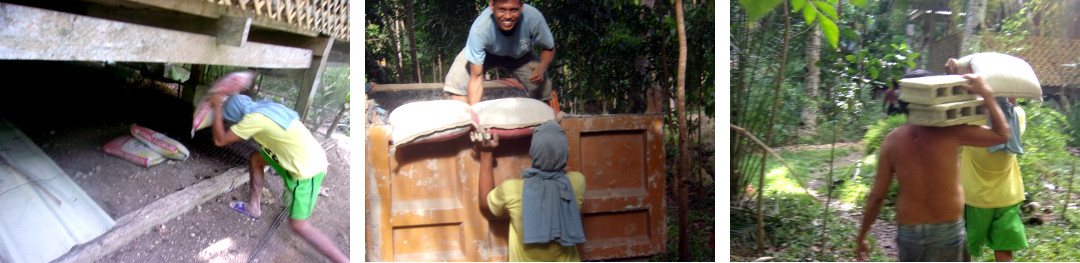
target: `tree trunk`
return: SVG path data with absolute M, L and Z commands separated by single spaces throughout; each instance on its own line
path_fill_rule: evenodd
M 983 23 L 985 15 L 987 0 L 967 0 L 967 15 L 964 28 L 960 56 L 963 56 L 974 53 L 979 50 L 979 46 L 981 39 L 980 34 L 984 27 Z
M 676 0 L 675 6 L 679 46 L 677 76 L 677 108 L 679 132 L 679 157 L 678 174 L 675 181 L 678 188 L 679 214 L 679 249 L 680 261 L 692 261 L 689 257 L 689 224 L 688 212 L 689 208 L 686 182 L 689 172 L 690 165 L 689 154 L 689 131 L 687 127 L 686 98 L 685 82 L 686 78 L 687 44 L 684 20 L 683 5 L 682 0 Z
M 661 62 L 663 75 L 659 78 L 661 85 L 661 92 L 657 93 L 661 95 L 659 99 L 662 112 L 666 114 L 670 112 L 667 107 L 667 102 L 669 102 L 669 93 L 662 90 L 666 87 L 670 87 L 670 82 L 671 76 L 668 67 L 666 48 L 666 44 L 661 43 Z M 665 17 L 664 13 L 662 10 L 663 1 L 659 4 L 657 4 L 657 12 L 661 13 L 658 18 L 662 28 L 660 31 L 662 42 L 666 42 L 666 26 L 664 25 Z
M 405 29 L 406 29 L 408 35 L 411 54 L 413 62 L 416 83 L 422 83 L 422 73 L 416 47 L 415 33 L 413 29 L 414 27 L 414 0 L 406 0 L 406 5 L 407 17 Z
M 1062 13 L 1067 14 L 1062 16 L 1065 20 L 1062 27 L 1065 31 L 1064 34 L 1067 39 L 1080 39 L 1080 28 L 1076 28 L 1080 23 L 1080 17 L 1071 14 L 1076 14 L 1077 11 L 1080 10 L 1080 1 L 1074 0 L 1070 0 L 1065 3 L 1066 5 L 1067 11 Z
M 438 52 L 437 58 L 438 64 L 437 62 L 438 70 L 439 74 L 436 74 L 435 77 L 439 80 L 435 82 L 442 82 L 442 77 L 444 77 L 440 74 L 444 74 L 442 61 L 441 58 L 441 52 Z
M 388 20 L 386 24 L 390 25 L 390 31 L 391 31 L 388 35 L 390 39 L 391 43 L 390 48 L 391 46 L 392 51 L 396 57 L 396 61 L 394 62 L 397 66 L 396 79 L 398 83 L 403 83 L 403 70 L 404 72 L 403 63 L 403 59 L 401 53 L 401 48 L 400 39 L 401 38 L 397 37 L 399 31 L 398 26 L 398 22 L 395 20 L 393 20 L 393 15 L 387 17 Z
M 788 9 L 787 1 L 783 1 L 782 8 L 784 12 L 785 25 L 783 41 L 781 47 L 781 55 L 774 86 L 774 98 L 766 128 L 766 144 L 771 144 L 773 137 L 773 129 L 781 95 L 780 89 L 784 79 L 784 70 L 786 67 L 790 36 L 790 15 Z M 757 193 L 757 223 L 758 231 L 757 246 L 759 254 L 764 252 L 764 239 L 766 238 L 764 230 L 763 213 L 763 194 L 767 188 L 763 186 L 766 168 L 767 155 L 763 155 L 760 163 L 759 178 L 759 185 Z
M 815 63 L 820 59 L 821 47 L 821 30 L 812 27 L 807 38 L 806 59 L 806 64 L 807 74 L 804 80 L 804 91 L 808 101 L 802 112 L 802 116 L 803 126 L 801 130 L 804 135 L 808 135 L 813 134 L 816 129 L 816 119 L 819 114 L 818 103 L 820 80 L 820 69 Z

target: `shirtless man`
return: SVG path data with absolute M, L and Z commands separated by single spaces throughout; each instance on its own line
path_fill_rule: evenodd
M 958 170 L 958 160 L 960 145 L 986 147 L 1004 143 L 1011 137 L 1010 128 L 1005 121 L 1002 111 L 994 100 L 993 92 L 980 75 L 963 75 L 971 83 L 962 87 L 982 97 L 993 126 L 958 125 L 943 127 L 934 127 L 906 124 L 889 133 L 883 141 L 878 157 L 878 168 L 875 180 L 867 198 L 861 227 L 856 239 L 856 256 L 863 261 L 868 259 L 869 246 L 865 236 L 877 218 L 894 176 L 899 180 L 900 191 L 896 205 L 896 212 L 898 227 L 897 242 L 900 261 L 963 261 L 966 248 L 963 216 L 964 208 L 964 197 Z

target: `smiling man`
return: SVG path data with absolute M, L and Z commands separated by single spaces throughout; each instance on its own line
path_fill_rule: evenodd
M 544 101 L 551 100 L 551 84 L 546 72 L 554 57 L 554 38 L 542 14 L 534 7 L 517 0 L 492 0 L 472 24 L 465 48 L 456 57 L 445 79 L 444 90 L 453 99 L 473 104 L 480 102 L 483 92 L 484 72 L 492 68 L 499 67 L 510 71 L 518 81 L 524 85 L 530 97 Z M 538 56 L 534 49 L 538 45 L 542 50 Z

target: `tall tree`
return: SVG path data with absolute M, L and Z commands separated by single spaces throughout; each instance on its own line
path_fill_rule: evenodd
M 820 78 L 821 70 L 816 64 L 820 59 L 821 51 L 821 32 L 817 30 L 810 30 L 807 40 L 806 54 L 806 66 L 807 72 L 804 81 L 804 87 L 805 95 L 808 99 L 808 105 L 802 109 L 802 120 L 804 125 L 802 130 L 804 134 L 812 134 L 816 129 L 816 119 L 819 114 L 819 110 L 818 103 Z
M 963 40 L 961 46 L 961 56 L 976 52 L 979 48 L 979 44 L 981 41 L 980 33 L 984 28 L 984 20 L 987 3 L 987 0 L 967 0 L 967 14 L 964 27 L 963 36 Z
M 386 16 L 391 20 L 387 23 L 391 25 L 391 33 L 389 34 L 393 53 L 396 57 L 397 71 L 397 83 L 404 83 L 403 74 L 404 70 L 403 63 L 403 57 L 401 53 L 402 48 L 399 34 L 400 32 L 399 25 L 399 21 L 392 17 L 396 16 Z M 397 13 L 395 8 L 393 13 Z
M 406 0 L 406 12 L 407 16 L 406 23 L 407 25 L 405 26 L 409 38 L 410 50 L 414 67 L 415 76 L 414 80 L 418 83 L 422 83 L 422 72 L 420 66 L 420 62 L 417 53 L 415 32 L 414 31 L 414 0 Z
M 679 132 L 679 170 L 676 182 L 678 189 L 679 211 L 679 249 L 680 261 L 690 261 L 689 254 L 689 233 L 688 229 L 689 223 L 688 211 L 689 209 L 686 183 L 689 172 L 689 131 L 687 127 L 686 100 L 686 93 L 685 89 L 687 56 L 687 44 L 685 26 L 683 5 L 682 0 L 676 0 L 675 6 L 678 40 L 679 38 L 679 47 L 677 73 L 677 108 Z

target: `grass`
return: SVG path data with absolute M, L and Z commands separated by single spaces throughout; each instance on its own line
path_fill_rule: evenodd
M 854 258 L 854 245 L 851 241 L 857 233 L 858 223 L 843 219 L 841 214 L 830 208 L 830 222 L 825 222 L 824 216 L 825 206 L 812 197 L 805 194 L 803 187 L 792 176 L 788 170 L 776 161 L 770 161 L 767 167 L 763 207 L 767 216 L 766 225 L 768 243 L 765 256 L 771 256 L 780 261 L 846 261 Z M 752 253 L 755 246 L 753 234 L 735 229 L 748 225 L 753 225 L 756 219 L 752 206 L 747 210 L 733 209 L 731 217 L 732 233 L 732 261 L 748 261 L 757 258 Z M 800 175 L 807 176 L 814 172 L 822 179 L 828 171 L 828 164 L 831 148 L 797 151 L 786 151 L 780 154 Z M 837 196 L 851 195 L 853 200 L 862 187 L 844 184 L 837 188 Z M 855 147 L 837 148 L 836 159 L 856 152 L 862 149 Z M 870 261 L 884 261 L 888 260 L 878 248 L 872 252 Z M 855 164 L 834 168 L 834 174 L 842 171 L 853 170 Z M 868 166 L 863 164 L 861 170 L 866 171 Z
M 691 208 L 688 213 L 690 223 L 689 230 L 689 237 L 690 259 L 684 261 L 705 262 L 711 262 L 715 260 L 715 185 L 710 182 L 704 182 L 700 187 L 693 187 L 688 194 Z M 671 193 L 667 193 L 667 212 L 665 216 L 668 228 L 667 230 L 666 251 L 660 254 L 652 256 L 649 261 L 657 262 L 680 261 L 678 248 L 679 230 L 677 199 Z
M 766 182 L 763 205 L 766 217 L 767 246 L 765 255 L 757 255 L 753 253 L 755 247 L 754 234 L 756 224 L 755 203 L 751 201 L 747 210 L 732 209 L 731 222 L 731 261 L 749 261 L 761 256 L 769 256 L 781 261 L 847 261 L 853 258 L 853 240 L 859 223 L 837 219 L 840 215 L 831 210 L 827 237 L 822 232 L 824 206 L 804 193 L 803 188 L 779 162 L 770 161 L 767 167 Z M 1080 226 L 1065 220 L 1060 220 L 1041 226 L 1025 225 L 1029 248 L 1014 252 L 1015 261 L 1080 261 Z M 1036 174 L 1025 175 L 1029 198 L 1036 197 L 1041 204 L 1054 206 L 1054 212 L 1059 214 L 1066 198 L 1064 193 L 1047 190 L 1041 184 L 1045 182 L 1065 187 L 1072 157 L 1058 156 L 1041 160 L 1044 170 L 1060 172 L 1042 177 Z M 861 166 L 855 180 L 848 180 L 834 189 L 834 197 L 843 202 L 857 205 L 854 210 L 861 211 L 876 169 L 876 159 L 873 154 L 860 158 Z M 798 151 L 786 151 L 780 155 L 803 175 L 809 175 L 811 171 L 828 171 L 829 148 Z M 870 261 L 893 261 L 897 259 L 883 256 L 881 249 L 871 237 L 871 245 L 874 249 Z M 894 222 L 895 213 L 888 200 L 879 220 Z M 833 168 L 836 173 L 850 179 L 854 172 L 855 164 Z M 973 257 L 973 261 L 994 262 L 993 252 L 984 246 L 981 256 Z M 1071 208 L 1067 213 L 1067 218 L 1080 219 L 1080 211 Z M 837 149 L 837 156 L 845 156 L 859 149 Z M 1080 202 L 1074 193 L 1070 203 L 1075 204 Z M 827 188 L 823 187 L 816 192 L 823 195 Z M 748 227 L 753 231 L 744 231 L 739 227 Z M 823 178 L 825 173 L 817 173 L 817 178 Z M 895 196 L 896 184 L 891 195 Z

